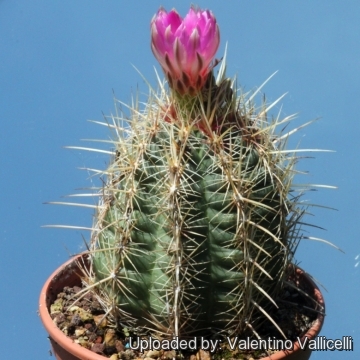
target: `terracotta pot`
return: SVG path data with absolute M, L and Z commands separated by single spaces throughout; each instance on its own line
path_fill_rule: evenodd
M 325 305 L 323 296 L 321 292 L 318 287 L 306 272 L 296 266 L 296 272 L 299 276 L 301 280 L 308 282 L 314 291 L 314 296 L 316 300 L 321 308 L 321 310 L 318 314 L 317 318 L 311 328 L 302 336 L 300 340 L 302 343 L 306 337 L 310 340 L 315 338 L 320 332 L 323 325 L 325 315 Z M 312 350 L 308 348 L 305 350 L 301 350 L 300 345 L 298 341 L 293 343 L 293 349 L 291 350 L 279 351 L 270 356 L 264 358 L 261 360 L 307 360 L 310 358 Z
M 53 348 L 53 352 L 57 360 L 104 360 L 109 358 L 104 357 L 82 347 L 63 334 L 56 326 L 53 322 L 48 311 L 51 305 L 65 286 L 81 286 L 80 271 L 76 261 L 81 259 L 82 255 L 78 255 L 68 261 L 56 270 L 47 280 L 42 289 L 39 302 L 39 312 L 42 322 L 49 334 L 49 338 Z M 308 360 L 311 354 L 311 350 L 301 350 L 298 342 L 294 342 L 294 350 L 288 351 L 279 351 L 270 356 L 263 358 L 263 360 Z M 324 300 L 320 290 L 307 274 L 298 267 L 297 272 L 303 280 L 308 282 L 313 287 L 316 300 L 323 308 L 322 314 L 325 309 Z M 324 315 L 319 313 L 317 318 L 313 325 L 302 338 L 308 337 L 309 341 L 318 335 L 323 324 L 324 319 Z
M 108 358 L 97 354 L 75 343 L 69 338 L 62 333 L 53 322 L 48 311 L 51 305 L 65 286 L 73 287 L 74 286 L 81 286 L 81 272 L 77 264 L 76 260 L 81 258 L 82 254 L 69 260 L 56 270 L 47 280 L 42 289 L 39 302 L 39 314 L 44 326 L 49 334 L 49 338 L 52 346 L 53 352 L 57 360 L 108 360 Z

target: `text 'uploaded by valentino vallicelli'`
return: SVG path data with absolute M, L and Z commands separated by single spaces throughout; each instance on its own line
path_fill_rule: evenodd
M 165 350 L 194 351 L 199 349 L 214 352 L 225 343 L 232 350 L 294 350 L 294 342 L 290 340 L 281 340 L 273 338 L 263 339 L 240 339 L 236 337 L 232 338 L 227 337 L 221 340 L 207 339 L 200 337 L 196 337 L 189 339 L 179 339 L 177 336 L 172 339 L 162 339 L 164 340 L 155 339 L 150 336 L 146 338 L 142 337 L 130 337 L 128 346 L 133 350 L 138 350 L 142 352 L 146 350 Z M 340 339 L 331 339 L 324 336 L 319 336 L 313 339 L 303 338 L 297 338 L 300 350 L 304 350 L 308 348 L 313 351 L 353 351 L 353 338 L 350 336 L 344 336 Z

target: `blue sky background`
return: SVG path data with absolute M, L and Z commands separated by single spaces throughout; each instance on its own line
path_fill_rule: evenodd
M 40 290 L 47 277 L 73 253 L 83 250 L 82 235 L 88 238 L 87 232 L 40 228 L 45 224 L 62 224 L 92 226 L 92 211 L 70 207 L 43 205 L 48 201 L 62 201 L 61 197 L 98 182 L 78 167 L 104 168 L 108 160 L 106 156 L 75 150 L 64 150 L 65 145 L 89 146 L 82 139 L 108 139 L 110 134 L 106 128 L 90 123 L 85 120 L 102 120 L 102 116 L 114 112 L 113 91 L 118 99 L 128 103 L 137 90 L 146 94 L 147 86 L 132 66 L 136 66 L 151 83 L 155 84 L 154 66 L 159 68 L 149 46 L 149 21 L 160 5 L 168 9 L 175 7 L 184 16 L 190 4 L 184 1 L 100 1 L 66 0 L 56 1 L 0 0 L 0 133 L 1 209 L 0 314 L 1 324 L 0 331 L 2 359 L 51 359 L 48 352 L 50 345 L 37 313 Z M 239 84 L 247 90 L 254 89 L 275 71 L 280 70 L 264 90 L 270 101 L 288 91 L 283 103 L 284 115 L 300 113 L 294 127 L 315 118 L 322 118 L 294 138 L 294 145 L 300 140 L 303 148 L 333 149 L 337 153 L 318 153 L 315 159 L 304 160 L 298 168 L 311 172 L 309 176 L 298 178 L 299 182 L 337 185 L 339 190 L 324 190 L 308 193 L 306 198 L 313 202 L 339 209 L 335 211 L 316 208 L 308 221 L 323 227 L 328 231 L 313 229 L 311 235 L 329 240 L 344 249 L 345 255 L 325 244 L 306 241 L 302 243 L 296 256 L 302 267 L 320 281 L 327 289 L 325 293 L 327 317 L 321 334 L 329 338 L 340 338 L 345 335 L 354 336 L 354 353 L 322 352 L 314 353 L 311 359 L 359 359 L 360 350 L 360 321 L 359 310 L 360 288 L 359 199 L 359 163 L 360 35 L 360 6 L 358 1 L 307 0 L 299 1 L 229 1 L 198 1 L 200 7 L 212 9 L 218 20 L 222 41 L 217 57 L 221 57 L 228 40 L 228 76 L 237 74 Z

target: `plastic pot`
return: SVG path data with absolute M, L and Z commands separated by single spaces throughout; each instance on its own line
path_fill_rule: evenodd
M 75 343 L 60 330 L 56 326 L 50 316 L 49 311 L 50 305 L 55 301 L 57 294 L 61 292 L 65 286 L 73 287 L 74 286 L 81 286 L 81 273 L 76 260 L 83 260 L 86 264 L 86 257 L 83 255 L 78 255 L 65 263 L 52 274 L 45 283 L 40 294 L 39 305 L 39 314 L 44 326 L 49 334 L 49 338 L 53 349 L 53 353 L 57 360 L 104 360 L 108 358 L 95 353 Z M 301 268 L 296 268 L 297 273 L 300 275 L 300 279 L 309 283 L 313 289 L 316 300 L 322 307 L 322 309 L 313 325 L 302 338 L 308 337 L 310 340 L 315 338 L 319 333 L 323 325 L 325 305 L 323 297 L 318 287 L 309 276 Z M 265 360 L 306 360 L 310 358 L 311 353 L 311 349 L 301 350 L 299 343 L 295 342 L 292 350 L 279 351 L 262 359 Z

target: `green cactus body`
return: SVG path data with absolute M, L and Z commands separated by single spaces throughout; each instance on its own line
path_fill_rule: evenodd
M 281 151 L 284 145 L 274 134 L 277 120 L 270 123 L 266 119 L 266 108 L 256 113 L 252 103 L 243 96 L 236 98 L 228 80 L 221 79 L 215 86 L 212 82 L 195 98 L 181 102 L 174 96 L 169 98 L 163 87 L 161 95 L 151 98 L 144 112 L 134 110 L 128 127 L 116 126 L 119 136 L 114 142 L 117 152 L 106 173 L 108 177 L 96 218 L 91 247 L 93 277 L 90 282 L 91 288 L 96 290 L 109 315 L 120 325 L 131 329 L 144 328 L 160 337 L 204 335 L 212 333 L 230 335 L 241 333 L 247 328 L 255 329 L 273 306 L 296 242 L 298 220 L 302 214 L 297 207 L 297 198 L 290 198 L 294 159 Z

